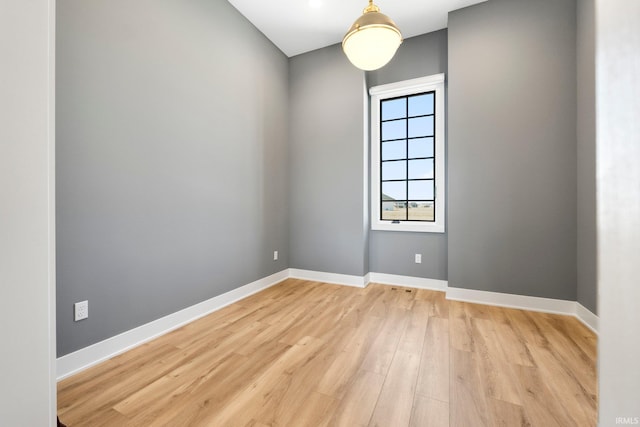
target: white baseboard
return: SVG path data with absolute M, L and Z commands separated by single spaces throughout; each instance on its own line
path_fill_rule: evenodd
M 599 317 L 592 312 L 581 304 L 576 301 L 576 308 L 575 315 L 581 322 L 595 333 L 598 334 L 599 326 Z
M 314 271 L 298 269 L 289 269 L 289 277 L 298 279 L 316 281 L 326 283 L 350 286 L 361 288 L 365 288 L 368 283 L 367 279 L 369 275 L 361 276 L 349 275 Z
M 575 301 L 562 300 L 511 294 L 486 291 L 449 287 L 448 286 L 446 299 L 452 300 L 482 304 L 512 308 L 549 313 L 575 315 Z
M 61 357 L 57 359 L 57 380 L 59 381 L 63 379 L 156 338 L 235 302 L 274 285 L 289 277 L 289 270 L 282 271 L 240 287 L 151 322 L 102 341 Z
M 253 294 L 275 285 L 288 278 L 294 278 L 364 288 L 370 283 L 376 283 L 446 292 L 446 299 L 489 305 L 574 316 L 595 333 L 598 333 L 599 318 L 585 307 L 575 301 L 561 300 L 449 287 L 447 281 L 371 272 L 363 276 L 348 275 L 296 269 L 287 269 L 225 293 L 100 342 L 61 357 L 57 359 L 57 381 L 61 380 L 147 342 Z
M 346 275 L 298 269 L 289 269 L 289 277 L 306 280 L 363 288 L 372 283 L 432 290 L 446 292 L 446 299 L 467 302 L 541 312 L 574 316 L 595 333 L 598 333 L 599 317 L 575 301 L 537 297 L 469 289 L 449 287 L 448 281 L 390 274 L 371 272 L 364 276 Z
M 598 334 L 599 317 L 575 301 L 553 299 L 485 291 L 448 287 L 446 291 L 446 298 L 451 300 L 497 306 L 541 312 L 574 316 L 593 332 Z
M 298 269 L 289 269 L 289 277 L 299 279 L 316 281 L 326 283 L 364 288 L 370 283 L 375 283 L 389 285 L 441 291 L 445 291 L 447 287 L 447 281 L 432 279 L 372 272 L 362 276 L 338 274 Z
M 371 272 L 369 274 L 369 278 L 368 282 L 390 285 L 408 287 L 419 289 L 423 289 L 441 291 L 447 291 L 447 281 L 443 280 L 432 279 L 398 275 Z

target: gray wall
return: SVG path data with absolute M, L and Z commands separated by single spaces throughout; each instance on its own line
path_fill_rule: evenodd
M 450 13 L 450 29 L 407 39 L 390 65 L 366 75 L 367 87 L 443 72 L 448 73 L 448 234 L 370 232 L 367 181 L 367 110 L 363 73 L 351 66 L 338 44 L 288 59 L 227 3 L 201 0 L 158 2 L 58 1 L 58 150 L 58 355 L 63 355 L 288 267 L 356 275 L 377 272 L 447 280 L 451 286 L 556 298 L 576 299 L 595 311 L 593 212 L 593 168 L 592 109 L 580 108 L 576 127 L 576 96 L 588 106 L 592 77 L 587 69 L 579 75 L 576 94 L 576 64 L 590 61 L 588 10 L 578 8 L 580 24 L 577 28 L 575 0 L 529 2 L 496 0 Z M 73 323 L 73 302 L 89 299 L 90 319 Z M 414 253 L 423 253 L 423 264 L 414 264 Z M 273 249 L 280 252 L 279 262 L 272 261 Z M 576 131 L 580 137 L 576 162 Z
M 576 299 L 576 6 L 574 0 L 494 0 L 449 13 L 449 39 L 449 110 L 449 159 L 448 272 L 450 286 L 490 291 L 572 300 Z
M 57 19 L 57 153 L 58 355 L 63 355 L 230 290 L 288 267 L 287 120 L 287 58 L 227 2 L 206 0 L 170 1 L 59 0 Z M 89 319 L 73 323 L 73 302 L 89 300 Z M 273 261 L 273 250 L 280 250 L 280 261 Z
M 368 272 L 367 263 L 368 254 L 366 237 L 368 229 L 367 211 L 365 207 L 364 132 L 364 74 L 349 63 L 338 44 L 290 58 L 290 148 L 290 267 L 318 271 L 362 276 Z
M 370 268 L 372 272 L 403 275 L 443 280 L 447 280 L 447 233 L 422 233 L 379 231 L 370 231 Z M 391 62 L 381 69 L 367 73 L 367 87 L 369 87 L 447 72 L 447 30 L 441 30 L 405 40 Z M 416 264 L 413 257 L 417 253 L 422 253 L 422 264 Z
M 2 1 L 0 5 L 0 139 L 0 342 L 0 425 L 16 427 L 54 426 L 56 406 L 55 369 L 55 286 L 53 165 L 53 60 L 50 49 L 53 44 L 53 20 L 50 14 L 54 5 L 52 1 L 36 0 L 27 2 Z
M 596 156 L 595 73 L 595 0 L 577 0 L 577 161 L 577 301 L 597 315 L 597 243 L 596 220 Z
M 637 97 L 640 92 L 640 27 L 638 23 L 640 4 L 637 0 L 596 0 L 596 88 L 597 110 L 598 264 L 600 330 L 599 341 L 599 427 L 639 423 L 640 417 L 640 370 L 637 365 L 640 358 L 640 342 L 638 338 L 640 289 L 640 121 L 640 102 Z M 619 423 L 618 417 L 625 419 Z
M 448 65 L 447 42 L 447 29 L 441 30 L 405 39 L 392 60 L 385 66 L 377 70 L 366 73 L 367 83 L 369 88 L 374 86 L 441 73 L 446 73 Z

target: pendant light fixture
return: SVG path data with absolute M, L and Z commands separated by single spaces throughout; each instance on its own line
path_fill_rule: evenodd
M 343 39 L 342 46 L 346 55 L 353 65 L 360 69 L 367 71 L 379 69 L 388 63 L 393 57 L 402 41 L 402 36 L 400 31 L 393 21 L 387 16 L 381 13 L 379 7 L 374 4 L 373 0 L 369 0 L 369 5 L 364 9 L 363 14 L 353 24 Z

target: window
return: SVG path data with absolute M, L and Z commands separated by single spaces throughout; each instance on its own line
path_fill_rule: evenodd
M 428 232 L 445 232 L 445 130 L 444 74 L 430 76 L 371 88 L 371 154 L 372 230 L 382 230 Z

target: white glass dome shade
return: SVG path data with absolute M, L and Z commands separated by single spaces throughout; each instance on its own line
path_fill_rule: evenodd
M 363 14 L 353 24 L 343 39 L 342 46 L 346 55 L 353 65 L 363 70 L 368 71 L 378 69 L 387 64 L 393 57 L 402 42 L 402 34 L 396 25 L 388 16 L 381 13 L 379 8 L 370 0 L 368 7 L 364 9 Z

